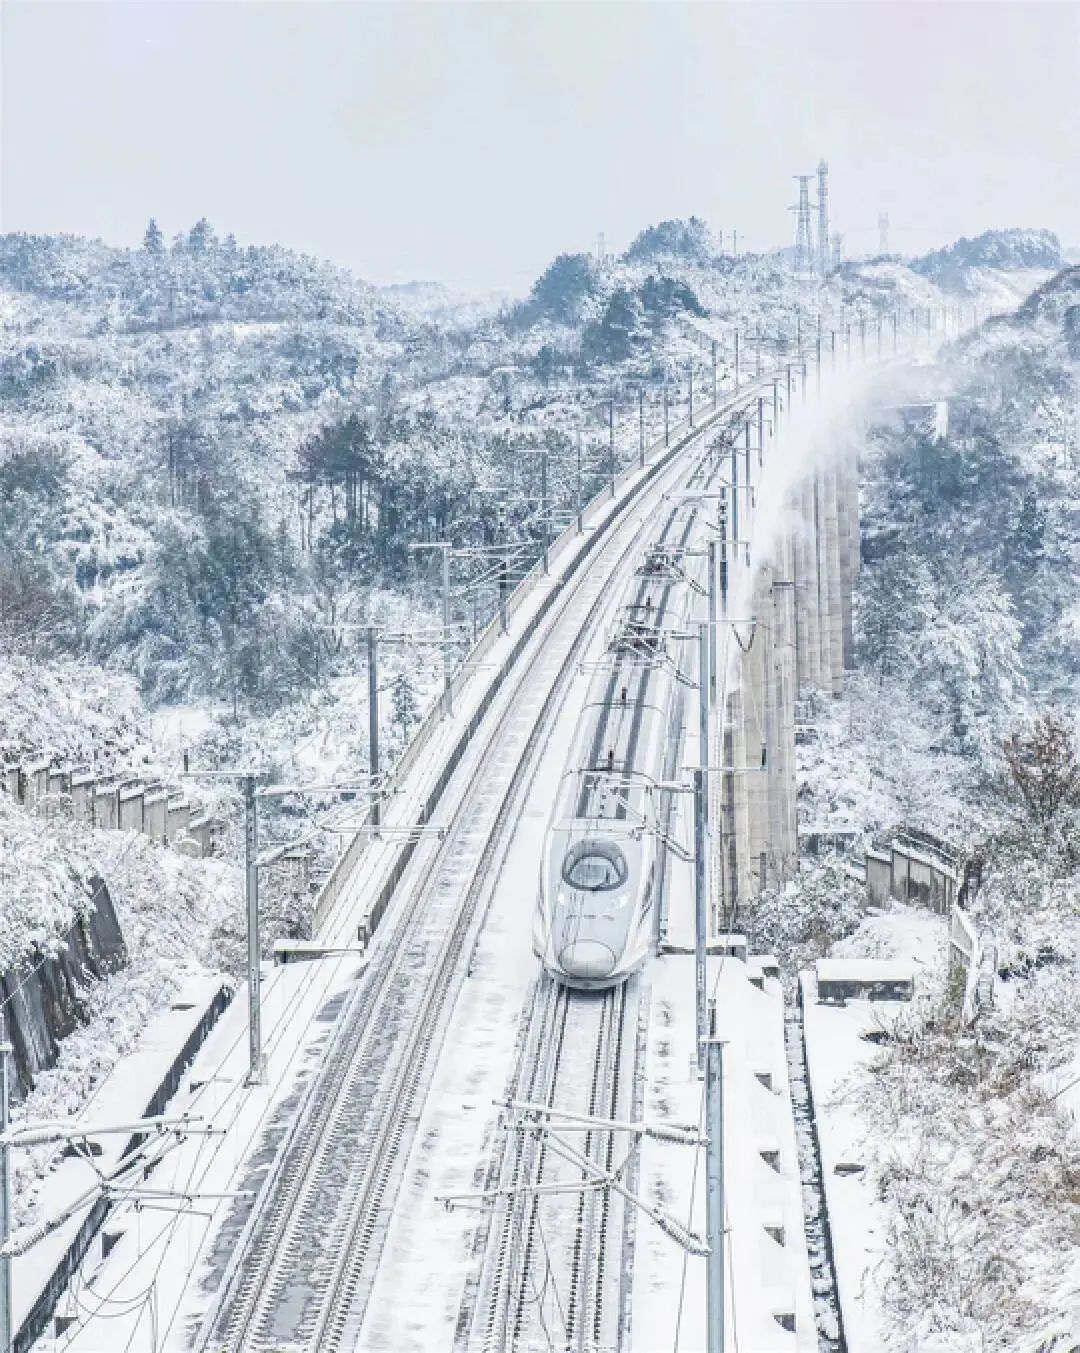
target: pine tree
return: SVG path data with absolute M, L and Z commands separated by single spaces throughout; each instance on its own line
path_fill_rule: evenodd
M 159 255 L 164 252 L 164 237 L 154 218 L 150 218 L 143 239 L 143 249 L 152 254 Z
M 394 727 L 399 731 L 402 743 L 406 743 L 412 730 L 420 718 L 420 704 L 412 679 L 407 670 L 402 670 L 396 675 L 391 684 L 391 716 Z
M 189 232 L 187 242 L 188 247 L 192 254 L 204 255 L 216 242 L 213 228 L 205 217 L 198 220 Z
M 536 282 L 532 288 L 531 303 L 534 313 L 548 316 L 557 321 L 571 323 L 577 319 L 584 301 L 594 293 L 597 283 L 594 264 L 587 254 L 564 254 L 558 256 Z
M 636 294 L 626 288 L 617 288 L 610 297 L 600 324 L 589 326 L 583 338 L 583 350 L 586 355 L 602 361 L 626 361 L 643 345 L 647 336 L 644 327 L 642 305 Z

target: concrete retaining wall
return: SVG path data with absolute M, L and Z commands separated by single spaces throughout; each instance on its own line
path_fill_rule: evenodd
M 956 900 L 964 873 L 964 854 L 946 843 L 921 832 L 917 837 L 901 832 L 867 853 L 866 866 L 867 897 L 871 903 L 882 906 L 889 898 L 906 902 L 915 902 L 941 914 L 948 912 Z
M 20 1098 L 32 1088 L 38 1072 L 55 1065 L 60 1040 L 75 1029 L 83 1018 L 83 991 L 90 980 L 99 979 L 125 965 L 127 958 L 122 933 L 106 884 L 99 877 L 90 881 L 91 905 L 85 916 L 78 918 L 62 940 L 56 953 L 47 957 L 35 949 L 19 967 L 0 976 L 0 1001 L 6 1016 L 9 1039 L 13 1047 L 16 1076 L 15 1094 Z
M 163 785 L 138 781 L 102 782 L 92 773 L 74 771 L 44 760 L 0 768 L 0 792 L 6 792 L 14 801 L 45 817 L 67 814 L 78 822 L 101 829 L 140 832 L 163 844 L 182 844 L 190 853 L 206 855 L 215 851 L 222 825 L 215 819 L 199 817 L 196 831 L 191 806 Z

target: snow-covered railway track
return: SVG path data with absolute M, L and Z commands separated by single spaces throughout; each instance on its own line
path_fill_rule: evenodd
M 212 1310 L 204 1320 L 198 1347 L 204 1350 L 349 1349 L 358 1337 L 392 1205 L 474 936 L 537 756 L 585 645 L 602 623 L 617 591 L 610 586 L 650 530 L 649 505 L 686 472 L 672 466 L 614 524 L 587 567 L 566 583 L 513 691 L 458 769 L 464 788 L 446 799 L 444 837 L 423 855 L 398 907 L 391 910 L 377 935 L 366 972 L 341 1011 L 326 1057 L 308 1085 L 235 1249 Z M 584 1231 L 594 1228 L 591 1199 Z
M 621 1347 L 620 1306 L 625 1228 L 622 1196 L 596 1177 L 613 1172 L 630 1146 L 624 1134 L 558 1118 L 560 1112 L 585 1118 L 616 1119 L 624 1112 L 631 1096 L 641 984 L 637 978 L 605 993 L 571 992 L 541 975 L 524 1017 L 517 1061 L 507 1092 L 511 1102 L 545 1106 L 554 1112 L 549 1124 L 543 1113 L 511 1110 L 503 1116 L 484 1189 L 493 1208 L 479 1251 L 479 1271 L 467 1291 L 459 1323 L 458 1349 L 486 1353 L 543 1347 L 575 1353 L 597 1353 Z

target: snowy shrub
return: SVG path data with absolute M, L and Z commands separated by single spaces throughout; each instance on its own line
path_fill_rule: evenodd
M 839 863 L 827 860 L 804 862 L 800 872 L 781 889 L 766 889 L 755 901 L 750 920 L 751 947 L 753 952 L 774 954 L 790 977 L 815 958 L 825 954 L 833 942 L 848 934 L 858 926 L 865 906 L 864 886 L 843 869 Z
M 890 1347 L 906 1350 L 910 1336 L 975 1331 L 990 1350 L 1010 1350 L 1038 1310 L 1025 1298 L 1025 1286 L 1050 1263 L 1060 1263 L 1080 1246 L 1080 1142 L 1063 1107 L 1042 1088 L 1041 1078 L 1070 1059 L 1074 1051 L 1076 966 L 1032 976 L 969 1032 L 958 1029 L 956 1001 L 945 985 L 927 985 L 913 1003 L 894 1016 L 879 1016 L 881 1050 L 867 1072 L 845 1092 L 858 1101 L 862 1118 L 880 1128 L 868 1144 L 877 1194 L 887 1208 L 889 1230 L 883 1270 L 874 1276 L 896 1335 Z

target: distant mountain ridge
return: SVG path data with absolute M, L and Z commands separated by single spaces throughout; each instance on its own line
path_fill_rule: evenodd
M 951 244 L 912 261 L 911 268 L 942 286 L 953 289 L 966 289 L 967 274 L 971 269 L 990 268 L 1001 270 L 1038 269 L 1059 269 L 1066 263 L 1058 236 L 1047 229 L 999 229 L 986 231 L 974 238 L 963 237 Z
M 369 325 L 395 306 L 372 286 L 335 266 L 279 246 L 239 245 L 232 236 L 219 237 L 207 223 L 198 223 L 185 235 L 179 235 L 170 246 L 161 241 L 139 249 L 110 246 L 101 241 L 68 235 L 35 235 L 18 233 L 0 234 L 0 284 L 44 300 L 77 306 L 90 321 L 123 331 L 173 327 L 176 323 L 328 320 L 333 322 Z

